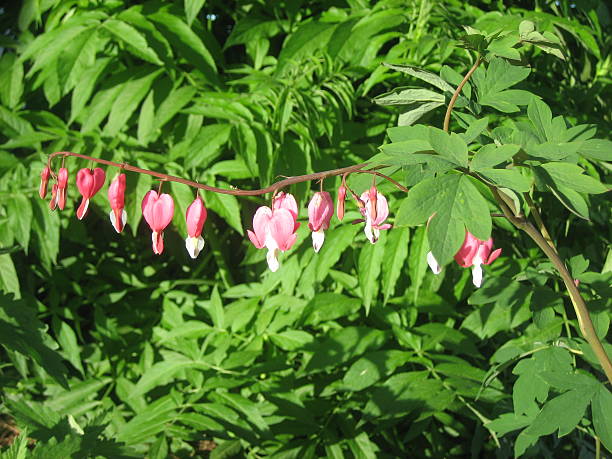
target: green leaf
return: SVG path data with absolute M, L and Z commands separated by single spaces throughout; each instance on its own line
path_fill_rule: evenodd
M 382 283 L 383 287 L 384 303 L 386 303 L 388 299 L 394 295 L 398 278 L 406 261 L 410 233 L 408 228 L 397 228 L 389 232 L 385 246 L 384 258 L 386 261 L 383 265 Z
M 409 358 L 409 353 L 396 350 L 386 350 L 382 351 L 377 351 L 366 354 L 355 362 L 346 373 L 343 379 L 343 383 L 346 389 L 350 391 L 359 391 L 371 386 L 384 377 L 392 373 L 399 366 L 404 364 Z
M 386 241 L 386 236 L 384 230 L 376 244 L 367 243 L 362 248 L 359 256 L 358 269 L 359 282 L 361 295 L 367 316 L 373 300 L 376 298 L 379 286 L 378 279 L 381 269 L 381 265 L 384 257 Z
M 36 315 L 37 306 L 32 300 L 16 300 L 7 295 L 0 295 L 0 344 L 9 350 L 18 352 L 25 357 L 33 360 L 63 387 L 68 388 L 66 377 L 68 372 L 60 357 L 55 351 L 57 344 L 44 331 L 45 325 L 39 321 Z M 6 266 L 1 266 L 0 273 L 5 273 Z M 0 256 L 0 262 L 5 257 L 9 257 L 8 253 Z
M 240 214 L 240 207 L 236 197 L 231 195 L 214 193 L 208 193 L 206 196 L 206 204 L 208 208 L 216 213 L 228 223 L 233 228 L 239 233 L 243 234 L 243 229 Z M 220 182 L 219 185 L 230 188 L 227 184 Z
M 4 292 L 13 293 L 18 300 L 21 296 L 21 291 L 19 282 L 15 268 L 10 254 L 6 253 L 0 255 L 0 277 L 1 287 Z
M 482 147 L 471 160 L 470 167 L 478 172 L 482 168 L 491 168 L 497 165 L 505 162 L 511 160 L 516 153 L 520 150 L 520 145 L 507 144 L 499 146 L 492 144 L 487 144 Z
M 425 89 L 403 89 L 399 88 L 376 97 L 371 100 L 381 106 L 407 105 L 415 103 L 430 102 L 436 102 L 442 104 L 444 103 L 444 97 L 443 95 L 433 91 Z
M 32 204 L 29 198 L 22 194 L 14 194 L 7 204 L 8 212 L 10 222 L 17 241 L 21 246 L 27 255 L 28 252 L 33 215 Z
M 439 380 L 427 379 L 426 372 L 396 373 L 382 384 L 373 389 L 363 412 L 366 419 L 385 419 L 400 416 L 404 416 L 407 411 L 421 416 L 425 416 L 444 409 L 453 401 L 453 394 L 445 389 Z
M 102 25 L 102 27 L 109 31 L 117 40 L 124 43 L 129 51 L 134 55 L 144 60 L 156 65 L 163 65 L 163 62 L 159 58 L 153 48 L 149 46 L 145 37 L 136 29 L 129 24 L 123 21 L 117 19 L 109 18 Z
M 294 351 L 303 348 L 307 344 L 311 343 L 314 339 L 312 335 L 302 330 L 287 330 L 282 332 L 270 334 L 270 338 L 272 342 L 285 351 Z
M 526 192 L 530 190 L 531 184 L 530 180 L 524 176 L 516 169 L 504 169 L 480 168 L 478 172 L 487 180 L 499 186 L 509 188 L 518 192 Z
M 473 141 L 486 129 L 488 125 L 489 119 L 488 117 L 483 117 L 485 118 L 478 119 L 469 125 L 465 133 L 459 134 L 468 145 Z
M 340 366 L 345 362 L 353 358 L 361 355 L 368 351 L 380 348 L 386 339 L 386 333 L 375 328 L 350 326 L 329 332 L 328 337 L 320 337 L 310 345 L 308 351 L 312 353 L 312 357 L 304 370 L 307 373 L 313 373 Z
M 225 330 L 225 325 L 224 310 L 220 295 L 219 295 L 217 286 L 215 285 L 211 294 L 208 311 L 215 327 L 221 330 Z
M 308 304 L 304 309 L 302 316 L 303 325 L 316 325 L 348 316 L 358 311 L 361 302 L 356 298 L 349 297 L 336 293 L 327 292 L 317 294 Z
M 197 34 L 184 22 L 177 16 L 163 11 L 159 11 L 148 16 L 148 18 L 158 23 L 162 31 L 168 39 L 177 49 L 180 55 L 201 71 L 210 84 L 217 85 L 219 84 L 215 59 Z
M 142 218 L 142 213 L 141 204 L 142 200 L 146 194 L 151 188 L 153 181 L 151 176 L 144 174 L 132 174 L 127 177 L 126 184 L 127 183 L 125 208 L 127 215 L 127 224 L 131 225 L 132 235 L 136 236 L 139 224 Z M 140 168 L 146 169 L 150 166 L 142 161 L 138 161 L 137 164 Z
M 101 58 L 96 59 L 95 63 L 81 74 L 71 95 L 71 107 L 70 118 L 68 122 L 70 124 L 78 117 L 89 99 L 98 80 L 112 60 L 109 58 Z
M 187 24 L 191 27 L 194 20 L 204 5 L 205 0 L 184 0 L 184 4 L 185 14 L 187 20 Z
M 181 86 L 183 87 L 173 89 L 163 102 L 158 107 L 155 114 L 155 124 L 154 122 L 155 129 L 160 129 L 178 113 L 183 107 L 189 103 L 198 90 L 192 86 Z
M 129 395 L 129 399 L 135 399 L 145 394 L 152 389 L 175 379 L 177 374 L 186 369 L 196 367 L 196 362 L 178 353 L 173 353 L 171 360 L 164 360 L 156 363 L 144 372 L 139 380 Z
M 24 87 L 23 84 L 23 63 L 16 58 L 15 54 L 6 52 L 0 60 L 0 99 L 5 106 L 10 109 L 16 108 L 22 96 Z
M 136 110 L 140 103 L 147 94 L 154 81 L 163 70 L 152 71 L 146 68 L 141 70 L 123 85 L 112 105 L 110 112 L 108 121 L 104 129 L 104 134 L 111 136 L 115 136 L 121 129 L 125 127 L 130 117 Z
M 130 444 L 136 444 L 155 436 L 166 429 L 169 424 L 176 418 L 176 411 L 180 402 L 180 395 L 178 398 L 173 394 L 164 396 L 145 406 L 145 409 L 140 412 L 124 425 L 121 426 L 116 436 L 117 440 Z
M 327 45 L 335 29 L 336 25 L 334 24 L 316 21 L 310 21 L 299 25 L 297 29 L 287 37 L 281 48 L 276 69 L 276 74 L 281 75 L 289 68 L 298 63 L 304 58 L 312 56 L 315 51 Z
M 604 385 L 600 384 L 591 402 L 591 407 L 593 419 L 593 424 L 597 435 L 606 448 L 612 453 L 612 420 L 610 416 L 612 412 L 612 394 Z
M 612 161 L 612 141 L 603 139 L 590 139 L 583 141 L 578 149 L 578 153 L 590 159 L 593 159 L 601 161 Z
M 383 63 L 384 66 L 400 72 L 405 73 L 429 83 L 445 92 L 454 93 L 455 89 L 452 86 L 439 76 L 433 73 L 416 67 L 405 65 L 398 65 L 386 63 Z
M 82 375 L 85 374 L 81 361 L 80 350 L 75 332 L 66 322 L 59 320 L 53 325 L 56 331 L 57 339 L 59 343 L 66 355 L 68 360 Z
M 137 137 L 139 142 L 144 145 L 148 144 L 154 130 L 154 92 L 150 91 L 142 105 L 139 117 L 137 131 Z
M 555 184 L 564 186 L 578 192 L 592 194 L 606 193 L 609 189 L 598 180 L 590 176 L 583 174 L 584 170 L 580 167 L 574 164 L 562 162 L 553 162 L 544 164 L 539 167 L 546 171 L 546 172 Z
M 408 270 L 411 282 L 411 286 L 413 290 L 413 303 L 417 304 L 420 289 L 427 270 L 427 264 L 426 255 L 429 249 L 427 241 L 427 234 L 426 227 L 423 226 L 416 229 L 412 238 L 409 257 L 410 261 L 408 265 Z
M 552 130 L 552 113 L 547 104 L 537 97 L 533 97 L 528 105 L 527 112 L 529 118 L 535 127 L 541 142 L 552 139 L 550 135 Z
M 429 136 L 429 140 L 434 150 L 440 155 L 457 165 L 464 167 L 468 167 L 468 154 L 467 145 L 461 136 L 454 133 L 449 134 L 437 128 L 430 128 Z
M 395 223 L 400 226 L 422 224 L 435 214 L 429 224 L 428 237 L 431 249 L 438 262 L 443 265 L 451 261 L 453 257 L 460 247 L 465 237 L 465 228 L 478 238 L 485 241 L 490 237 L 491 227 L 491 218 L 487 202 L 467 176 L 451 174 L 424 181 L 413 187 L 407 197 L 401 204 Z

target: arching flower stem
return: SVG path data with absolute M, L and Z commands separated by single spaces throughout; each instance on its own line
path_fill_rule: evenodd
M 237 196 L 257 196 L 277 191 L 290 185 L 298 183 L 324 179 L 330 177 L 354 173 L 365 173 L 374 174 L 388 180 L 401 190 L 407 192 L 408 190 L 396 181 L 387 176 L 375 170 L 385 166 L 378 165 L 366 170 L 368 163 L 363 163 L 343 168 L 336 169 L 309 174 L 289 177 L 274 183 L 267 187 L 253 190 L 245 190 L 233 188 L 229 189 L 206 185 L 179 177 L 141 168 L 124 163 L 119 163 L 76 153 L 63 151 L 50 154 L 48 158 L 48 165 L 54 178 L 56 175 L 51 167 L 51 163 L 54 157 L 62 156 L 63 162 L 67 156 L 72 156 L 106 165 L 120 168 L 127 171 L 144 174 L 159 178 L 163 181 L 170 181 L 184 184 L 196 188 L 212 192 Z

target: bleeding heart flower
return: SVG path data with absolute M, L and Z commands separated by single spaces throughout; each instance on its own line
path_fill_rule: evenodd
M 456 262 L 463 267 L 472 267 L 473 284 L 477 287 L 482 286 L 483 275 L 482 264 L 488 265 L 501 255 L 502 248 L 492 251 L 493 245 L 492 237 L 485 241 L 480 240 L 466 230 L 466 236 L 462 246 L 454 257 Z M 431 251 L 427 255 L 427 262 L 435 275 L 442 271 Z
M 43 170 L 42 170 L 40 174 L 41 180 L 39 187 L 39 195 L 41 199 L 43 199 L 47 196 L 48 183 L 50 175 L 50 168 L 46 165 Z
M 125 210 L 124 211 L 125 203 L 126 177 L 124 173 L 119 173 L 111 183 L 108 190 L 108 196 L 111 208 L 112 209 L 109 215 L 112 224 L 115 230 L 119 233 L 121 233 L 127 221 L 127 214 Z
M 161 254 L 164 248 L 163 241 L 163 230 L 169 225 L 172 220 L 174 212 L 174 203 L 172 197 L 167 194 L 162 194 L 158 195 L 157 191 L 151 190 L 145 196 L 142 202 L 142 210 L 145 220 L 152 230 L 152 245 L 154 254 Z
M 324 231 L 329 228 L 330 221 L 334 211 L 334 207 L 331 195 L 327 192 L 316 192 L 308 205 L 308 209 L 309 221 L 308 226 L 312 233 L 313 247 L 315 252 L 319 252 L 325 237 Z
M 383 224 L 389 213 L 387 199 L 373 187 L 370 190 L 363 192 L 360 198 L 364 205 L 360 210 L 361 213 L 365 218 L 366 225 L 364 229 L 367 238 L 372 244 L 376 243 L 380 235 L 380 230 L 386 230 L 392 227 L 387 223 Z
M 49 205 L 50 210 L 54 210 L 58 206 L 60 210 L 64 210 L 66 202 L 66 195 L 68 180 L 68 172 L 66 168 L 63 167 L 59 169 L 57 177 L 57 182 L 53 185 L 52 190 L 52 196 L 51 201 Z
M 247 230 L 249 238 L 256 248 L 260 249 L 265 247 L 268 249 L 267 260 L 269 268 L 273 272 L 277 271 L 279 267 L 278 257 L 279 251 L 285 251 L 290 249 L 295 243 L 297 236 L 295 233 L 300 224 L 297 221 L 297 205 L 292 195 L 280 192 L 273 201 L 273 205 L 272 209 L 265 206 L 259 207 L 254 216 L 253 221 L 253 231 Z
M 187 250 L 193 259 L 197 257 L 204 246 L 204 240 L 201 236 L 202 230 L 207 217 L 207 210 L 201 197 L 197 196 L 187 209 L 186 214 L 186 219 L 188 235 L 185 241 Z
M 77 188 L 83 197 L 81 203 L 78 208 L 76 214 L 78 219 L 81 220 L 86 216 L 88 212 L 90 199 L 102 188 L 105 180 L 105 173 L 103 169 L 99 168 L 92 169 L 84 168 L 78 171 L 76 180 Z
M 338 219 L 341 220 L 344 218 L 345 210 L 345 199 L 347 190 L 343 183 L 338 189 L 337 204 L 336 214 Z

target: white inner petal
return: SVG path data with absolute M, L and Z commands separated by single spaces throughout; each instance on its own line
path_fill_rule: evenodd
M 427 253 L 427 261 L 429 266 L 434 274 L 438 275 L 441 271 L 441 267 L 439 265 L 432 252 L 431 251 Z
M 483 272 L 482 268 L 481 263 L 475 263 L 473 266 L 472 271 L 473 283 L 476 287 L 480 287 L 482 284 L 483 276 Z
M 266 257 L 269 268 L 272 272 L 276 272 L 279 268 L 279 264 L 278 257 L 279 250 L 277 248 L 273 249 L 269 249 Z
M 320 230 L 312 232 L 312 237 L 314 251 L 318 253 L 324 242 L 325 236 L 324 231 L 320 229 Z

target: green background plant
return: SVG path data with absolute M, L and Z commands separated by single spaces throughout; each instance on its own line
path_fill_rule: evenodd
M 599 337 L 604 341 L 609 330 L 612 268 L 609 194 L 604 194 L 610 171 L 610 101 L 610 12 L 604 2 L 530 4 L 450 1 L 228 2 L 193 0 L 162 2 L 29 1 L 3 9 L 0 67 L 0 274 L 1 411 L 7 457 L 160 457 L 195 455 L 217 457 L 440 457 L 493 456 L 574 457 L 612 450 L 612 396 L 591 349 L 582 338 L 573 311 L 554 268 L 533 243 L 506 220 L 489 216 L 499 210 L 492 194 L 475 177 L 504 188 L 524 212 L 530 212 L 522 194 L 531 190 L 549 231 L 588 304 Z M 177 204 L 174 231 L 167 231 L 164 256 L 153 256 L 147 229 L 140 224 L 140 199 L 153 184 L 149 176 L 128 174 L 128 230 L 117 236 L 108 221 L 106 192 L 97 194 L 89 216 L 81 223 L 74 218 L 77 189 L 71 182 L 67 211 L 52 214 L 37 195 L 38 176 L 48 153 L 63 149 L 178 175 L 212 185 L 251 188 L 267 185 L 279 176 L 302 174 L 370 161 L 388 165 L 385 171 L 412 189 L 408 197 L 383 181 L 378 187 L 388 196 L 395 227 L 371 246 L 358 225 L 334 221 L 319 255 L 313 253 L 306 224 L 301 226 L 296 247 L 282 257 L 279 273 L 268 273 L 263 255 L 244 239 L 256 207 L 266 200 L 204 193 L 209 215 L 204 234 L 207 244 L 198 261 L 191 261 L 183 248 L 184 212 L 194 195 L 183 184 L 169 186 Z M 463 240 L 463 224 L 479 238 L 492 234 L 504 255 L 487 269 L 484 286 L 474 290 L 468 271 L 451 264 L 437 277 L 428 270 L 425 256 L 430 246 L 440 262 L 449 262 Z M 445 106 L 478 52 L 486 58 L 457 98 L 449 136 L 442 131 Z M 370 184 L 371 176 L 350 176 L 349 183 L 359 194 Z M 304 210 L 311 184 L 291 187 Z M 359 218 L 355 206 L 348 205 L 347 221 Z M 71 174 L 88 163 L 69 160 Z M 331 191 L 340 183 L 330 179 L 323 185 Z M 422 225 L 436 211 L 428 232 Z M 458 166 L 474 175 L 455 173 Z

